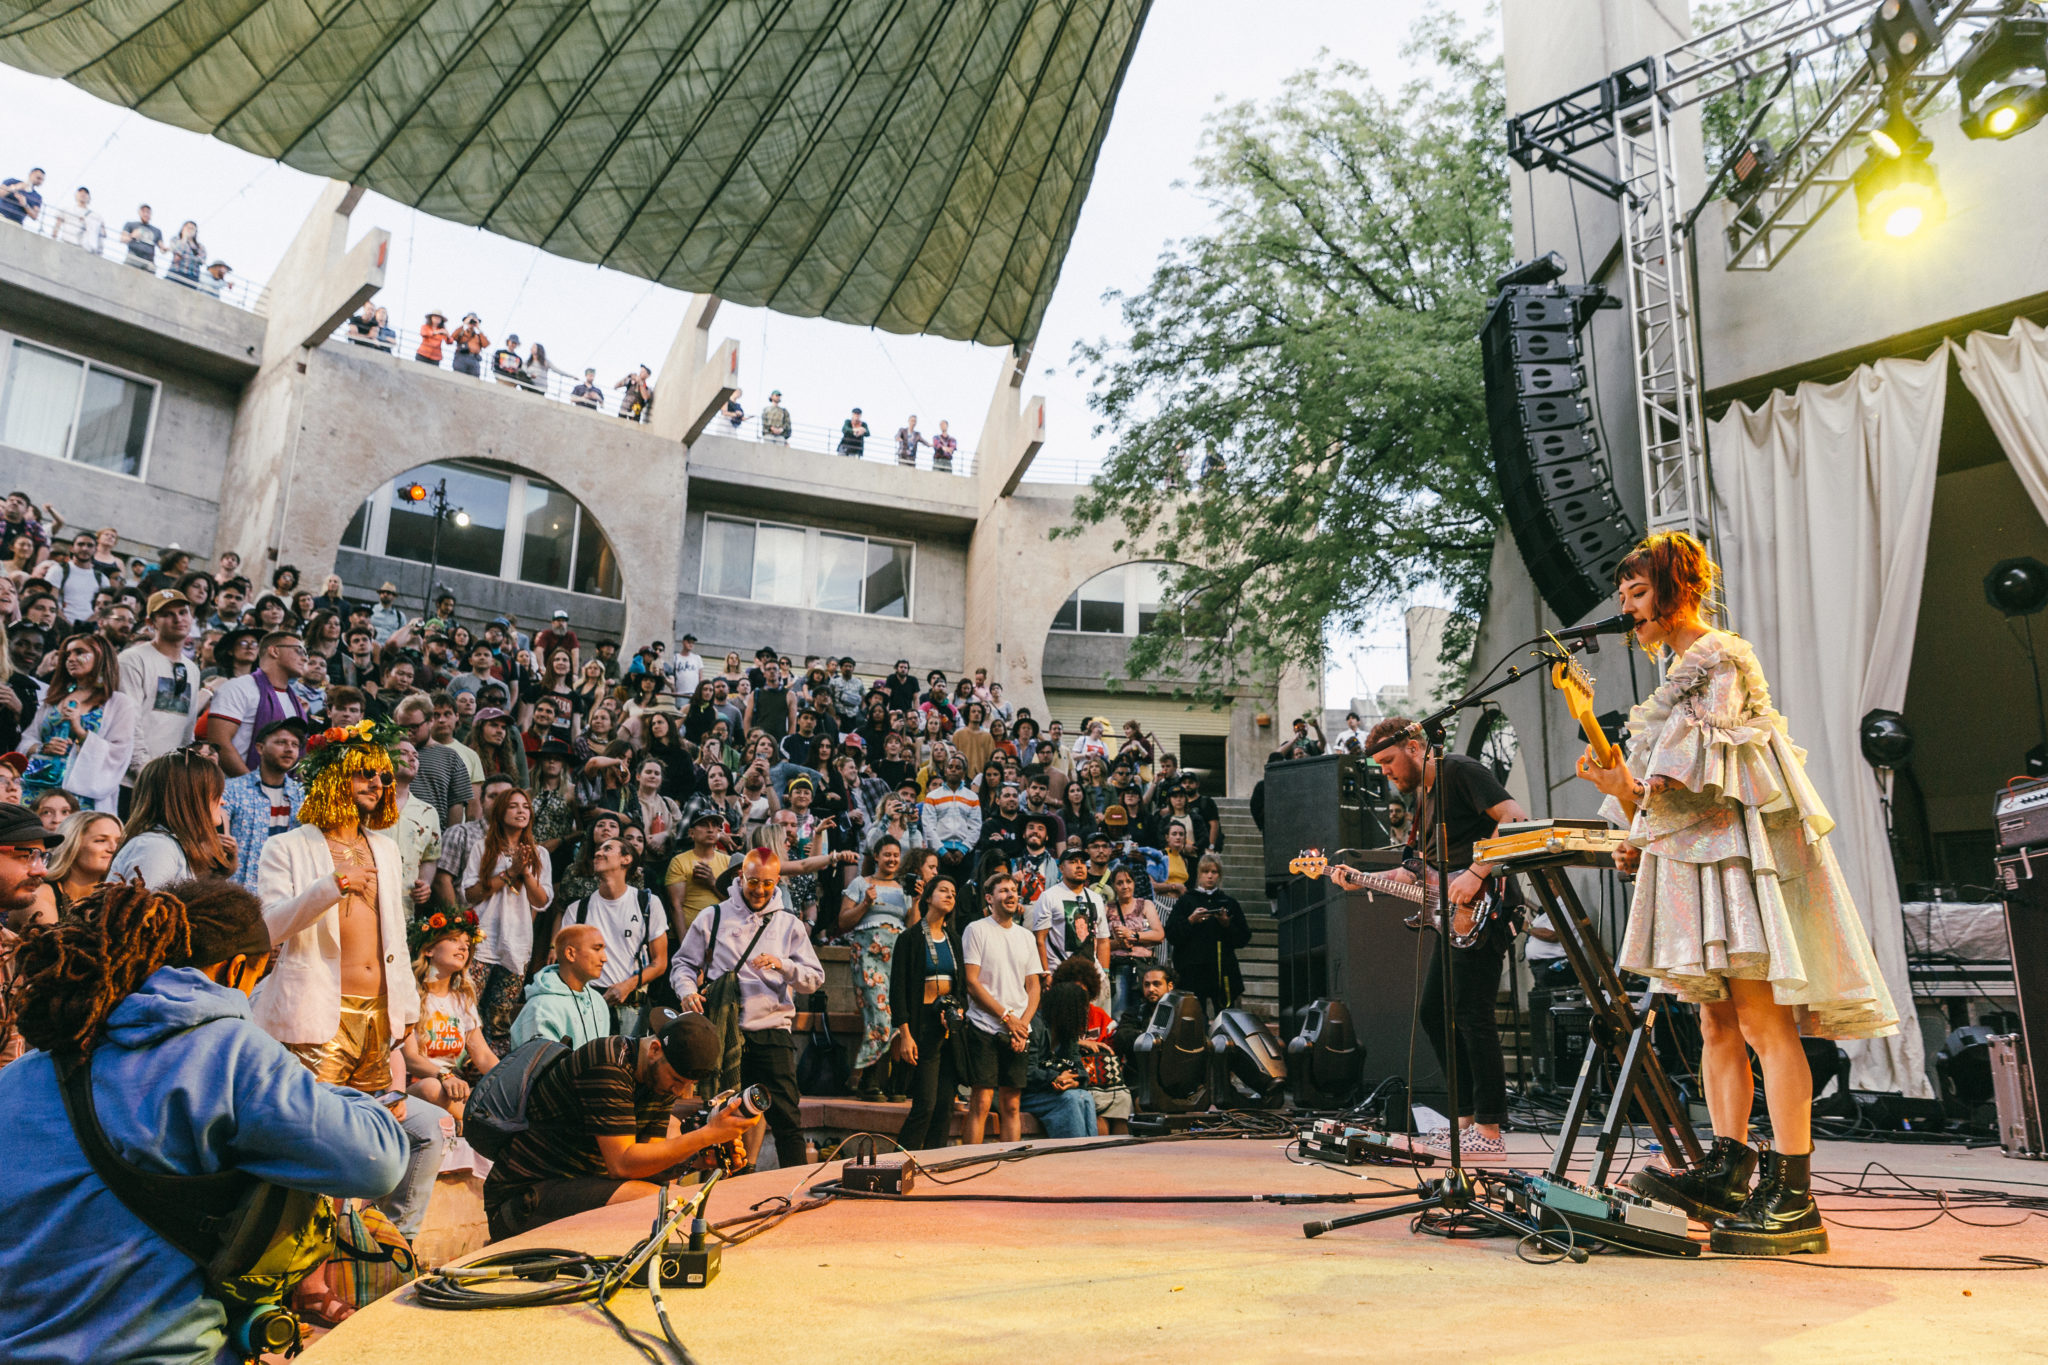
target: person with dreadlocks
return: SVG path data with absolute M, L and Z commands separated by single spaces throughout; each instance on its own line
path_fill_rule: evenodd
M 397 1120 L 371 1097 L 323 1086 L 283 1047 L 251 1022 L 246 995 L 270 954 L 270 939 L 256 898 L 232 882 L 215 880 L 146 887 L 139 881 L 106 884 L 78 902 L 64 922 L 34 927 L 24 938 L 7 1009 L 34 1050 L 0 1074 L 0 1170 L 0 1227 L 0 1358 L 12 1362 L 114 1361 L 225 1362 L 241 1358 L 227 1347 L 225 1307 L 208 1297 L 200 1265 L 138 1218 L 95 1174 L 74 1133 L 60 1091 L 58 1063 L 86 1059 L 98 1121 L 116 1154 L 148 1170 L 189 1176 L 235 1169 L 293 1189 L 367 1198 L 382 1197 L 401 1178 L 407 1143 Z M 35 842 L 13 809 L 0 807 L 0 845 Z
M 251 1014 L 257 1024 L 292 1051 L 320 1081 L 373 1093 L 395 1090 L 388 1054 L 419 1020 L 419 995 L 407 952 L 406 894 L 398 845 L 387 833 L 397 818 L 394 774 L 388 750 L 404 733 L 387 722 L 365 721 L 349 728 L 333 727 L 309 737 L 307 754 L 294 769 L 307 794 L 298 811 L 299 826 L 266 839 L 258 865 L 257 890 L 277 953 L 274 971 L 255 991 Z M 409 1239 L 418 1232 L 442 1157 L 444 1124 L 452 1132 L 452 1120 L 438 1107 L 416 1097 L 394 1105 L 413 1146 L 406 1178 L 380 1207 Z

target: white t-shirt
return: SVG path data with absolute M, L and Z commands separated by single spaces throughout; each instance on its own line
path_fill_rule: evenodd
M 502 889 L 474 906 L 484 938 L 475 955 L 477 961 L 524 974 L 532 950 L 534 918 L 552 901 L 553 893 L 550 859 L 542 849 L 536 863 L 536 877 L 544 896 L 537 904 L 529 901 L 522 884 L 508 882 Z M 481 865 L 487 839 L 479 836 L 466 854 L 461 886 L 466 903 L 468 889 L 485 880 Z M 500 852 L 491 876 L 506 874 L 512 861 L 509 853 Z
M 1525 959 L 1531 962 L 1539 962 L 1565 957 L 1565 951 L 1559 942 L 1542 940 L 1531 934 L 1526 938 Z M 1528 923 L 1550 929 L 1550 919 L 1547 911 L 1531 910 L 1528 916 Z
M 60 612 L 68 622 L 75 623 L 93 620 L 93 599 L 105 582 L 94 567 L 78 567 L 67 556 L 47 561 L 35 575 L 58 589 Z
M 1030 931 L 1015 923 L 1004 929 L 993 916 L 972 922 L 964 932 L 961 949 L 965 965 L 979 966 L 979 983 L 1012 1014 L 1021 1014 L 1028 1004 L 1027 979 L 1041 971 L 1037 943 Z M 970 1001 L 968 1015 L 969 1022 L 988 1034 L 1006 1031 L 1001 1017 L 988 1011 L 977 998 Z
M 254 672 L 243 676 L 218 682 L 209 704 L 209 709 L 214 717 L 232 720 L 240 724 L 246 724 L 258 711 L 260 699 Z
M 129 695 L 137 707 L 136 735 L 127 780 L 130 784 L 145 764 L 155 757 L 174 751 L 192 740 L 197 714 L 194 710 L 201 684 L 199 668 L 187 659 L 167 660 L 151 643 L 143 642 L 122 651 L 118 657 L 121 691 Z
M 469 1000 L 452 992 L 431 993 L 423 989 L 421 1000 L 421 1016 L 417 1028 L 420 1051 L 430 1059 L 452 1065 L 465 1050 L 467 1035 L 481 1026 L 476 1006 Z
M 587 923 L 599 929 L 607 951 L 607 963 L 596 984 L 602 991 L 638 972 L 644 964 L 642 954 L 645 944 L 668 933 L 669 924 L 661 895 L 648 890 L 648 907 L 644 940 L 639 899 L 643 893 L 629 885 L 623 896 L 614 902 L 593 891 L 580 917 L 575 903 L 564 906 L 561 924 Z
M 1029 930 L 1034 935 L 1043 930 L 1052 931 L 1047 940 L 1047 955 L 1053 966 L 1108 934 L 1107 901 L 1096 887 L 1085 885 L 1078 890 L 1071 890 L 1062 882 L 1052 882 L 1030 907 L 1025 919 Z M 1090 936 L 1087 944 L 1071 939 L 1069 932 L 1069 921 L 1079 914 L 1083 905 L 1087 907 Z

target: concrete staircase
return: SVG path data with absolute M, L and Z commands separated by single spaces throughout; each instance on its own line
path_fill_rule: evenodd
M 1277 926 L 1265 888 L 1263 841 L 1244 798 L 1224 798 L 1216 801 L 1225 844 L 1221 856 L 1224 866 L 1222 888 L 1242 905 L 1252 930 L 1252 943 L 1237 955 L 1245 981 L 1246 1003 L 1253 1013 L 1271 1027 L 1278 1027 L 1279 997 L 1277 954 Z

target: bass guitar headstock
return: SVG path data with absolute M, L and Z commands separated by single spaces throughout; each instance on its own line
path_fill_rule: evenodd
M 1323 876 L 1329 871 L 1329 860 L 1320 850 L 1310 849 L 1291 860 L 1288 865 L 1289 874 L 1315 879 Z

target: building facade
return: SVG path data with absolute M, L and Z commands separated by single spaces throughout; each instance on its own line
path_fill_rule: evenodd
M 1084 716 L 1138 720 L 1228 794 L 1248 792 L 1275 741 L 1271 718 L 1321 704 L 1316 679 L 1253 678 L 1215 702 L 1177 699 L 1171 679 L 1125 679 L 1127 645 L 1157 607 L 1157 568 L 1115 547 L 1107 529 L 1053 542 L 1050 532 L 1070 524 L 1077 486 L 1030 478 L 1046 434 L 1043 402 L 1023 399 L 1021 358 L 1004 367 L 976 453 L 962 452 L 952 471 L 898 466 L 878 435 L 863 459 L 759 440 L 716 416 L 737 383 L 737 343 L 711 340 L 718 300 L 694 299 L 659 375 L 647 421 L 577 406 L 562 387 L 526 389 L 415 361 L 410 337 L 388 348 L 350 342 L 345 320 L 381 290 L 389 234 L 373 228 L 350 240 L 354 192 L 332 184 L 316 205 L 254 311 L 26 231 L 0 231 L 0 462 L 7 483 L 55 506 L 70 525 L 117 527 L 128 551 L 179 545 L 206 559 L 233 548 L 254 583 L 287 562 L 314 588 L 330 570 L 358 597 L 390 579 L 407 605 L 423 604 L 432 580 L 456 594 L 464 621 L 509 615 L 532 627 L 564 608 L 580 636 L 638 644 L 692 633 L 710 660 L 771 646 L 793 657 L 851 655 L 868 677 L 907 657 L 919 672 L 987 669 L 1011 703 L 1077 731 Z M 460 518 L 439 519 L 400 490 L 444 487 Z

